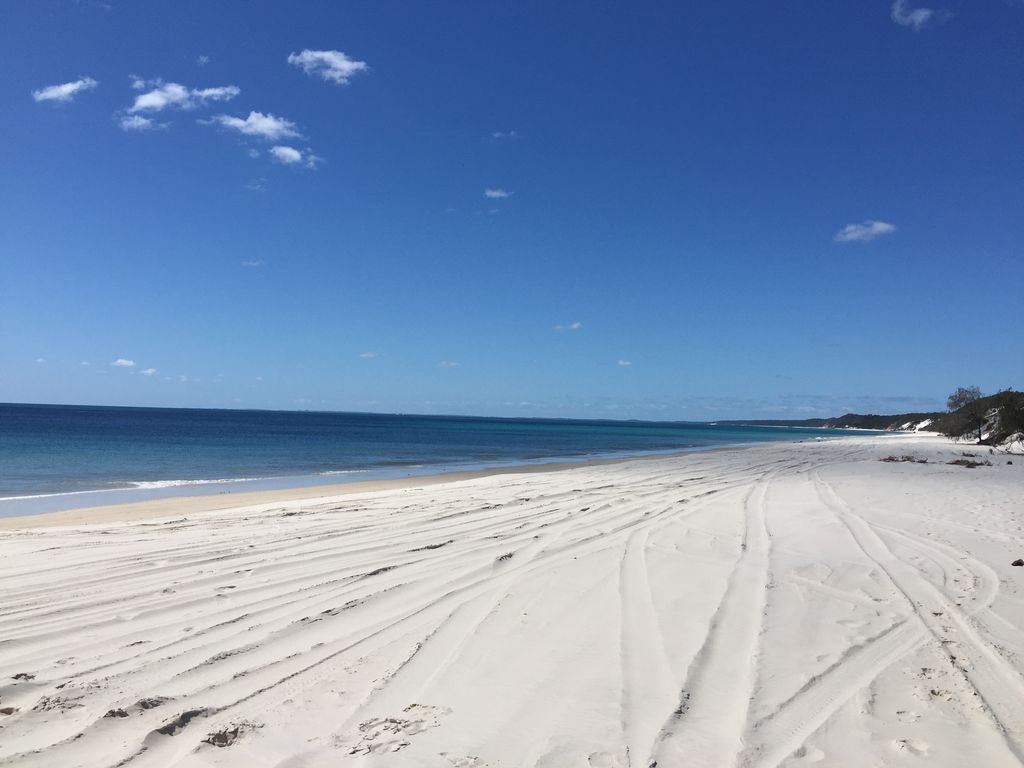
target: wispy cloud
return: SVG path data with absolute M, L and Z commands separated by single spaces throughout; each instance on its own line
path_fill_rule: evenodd
M 895 225 L 877 220 L 867 220 L 862 223 L 856 224 L 848 224 L 833 237 L 836 242 L 865 242 L 870 241 L 880 236 L 890 234 L 896 230 Z
M 140 371 L 139 373 L 144 376 L 148 377 L 152 377 L 157 373 L 157 369 L 153 368 L 148 368 Z
M 283 138 L 299 137 L 295 123 L 284 118 L 279 118 L 270 113 L 264 114 L 257 111 L 251 111 L 245 119 L 227 115 L 218 115 L 208 121 L 239 132 L 245 135 L 257 137 L 268 140 L 279 140 Z
M 121 117 L 119 124 L 122 130 L 130 132 L 138 132 L 165 128 L 167 124 L 161 123 L 156 123 L 152 118 L 148 118 L 137 115 L 126 115 Z
M 266 191 L 266 178 L 258 178 L 242 186 L 248 191 L 257 192 L 262 192 Z
M 197 108 L 210 102 L 231 100 L 240 94 L 240 89 L 233 85 L 213 87 L 201 89 L 192 89 L 175 82 L 166 83 L 158 80 L 150 82 L 141 81 L 143 87 L 152 87 L 150 91 L 137 95 L 128 113 L 157 112 L 170 108 L 189 110 Z M 136 79 L 133 83 L 134 88 L 141 82 Z
M 44 102 L 67 103 L 72 101 L 78 94 L 98 88 L 99 82 L 89 77 L 82 77 L 77 80 L 61 84 L 48 86 L 38 90 L 32 91 L 32 97 L 37 103 Z
M 253 260 L 242 260 L 241 265 L 252 268 L 262 267 L 265 263 L 265 260 L 261 259 L 257 259 Z
M 319 77 L 324 80 L 340 85 L 346 85 L 353 76 L 361 72 L 367 71 L 369 67 L 366 62 L 354 60 L 341 51 L 333 50 L 314 50 L 306 49 L 299 53 L 291 53 L 287 59 L 288 63 L 300 67 L 307 75 Z
M 303 151 L 290 146 L 275 145 L 270 150 L 271 156 L 278 162 L 285 165 L 303 165 L 308 168 L 315 170 L 317 163 L 323 160 L 308 150 Z
M 894 0 L 891 7 L 891 17 L 894 22 L 902 26 L 918 31 L 927 25 L 934 23 L 941 23 L 947 20 L 951 14 L 947 11 L 921 7 L 913 8 L 908 0 Z
M 197 66 L 204 66 L 210 62 L 210 56 L 206 55 L 199 55 L 196 60 Z
M 134 367 L 136 363 L 132 360 L 123 358 L 118 358 L 113 362 L 109 365 L 116 367 L 122 367 L 127 368 Z
M 461 363 L 452 361 L 445 360 L 438 363 L 438 367 L 445 368 L 454 368 L 461 367 Z
M 633 365 L 634 364 L 630 361 L 622 359 L 617 360 L 617 365 L 621 367 L 628 367 Z
M 567 324 L 558 324 L 554 326 L 554 330 L 560 332 L 565 332 L 578 331 L 583 328 L 583 324 L 579 321 L 575 321 Z
M 514 129 L 509 131 L 496 131 L 491 134 L 491 138 L 496 141 L 507 140 L 518 138 L 518 134 Z
M 36 357 L 35 363 L 39 364 L 43 364 L 46 363 L 46 359 L 41 357 L 37 358 Z
M 359 357 L 365 359 L 375 359 L 382 356 L 382 353 L 376 352 L 364 352 L 360 353 Z
M 513 193 L 501 188 L 486 188 L 483 193 L 483 197 L 490 199 L 502 199 L 509 198 Z

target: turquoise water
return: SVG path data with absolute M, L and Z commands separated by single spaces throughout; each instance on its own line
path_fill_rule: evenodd
M 515 419 L 307 412 L 134 408 L 0 404 L 0 515 L 46 511 L 168 495 L 250 490 L 401 476 L 575 458 L 631 455 L 833 435 L 832 430 L 728 426 L 696 423 Z

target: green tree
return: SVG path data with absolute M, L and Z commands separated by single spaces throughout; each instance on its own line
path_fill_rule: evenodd
M 1001 407 L 999 415 L 1001 431 L 1009 435 L 1024 433 L 1024 401 L 1019 399 L 1015 402 L 1010 402 Z
M 981 390 L 976 386 L 958 388 L 947 398 L 947 406 L 951 414 L 943 420 L 945 424 L 941 431 L 954 439 L 963 439 L 976 434 L 977 441 L 981 443 L 984 427 L 986 422 L 984 402 L 981 401 Z
M 950 412 L 954 412 L 980 399 L 982 395 L 980 388 L 975 385 L 970 387 L 958 387 L 947 399 L 947 407 Z

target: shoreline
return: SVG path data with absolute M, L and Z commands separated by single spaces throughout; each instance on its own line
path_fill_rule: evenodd
M 669 459 L 721 451 L 743 450 L 773 443 L 752 443 L 746 445 L 722 446 L 634 456 L 552 461 L 541 463 L 512 465 L 451 472 L 438 472 L 376 480 L 362 480 L 275 489 L 188 495 L 171 495 L 145 500 L 74 508 L 49 512 L 32 513 L 0 517 L 0 531 L 102 523 L 129 522 L 186 514 L 195 514 L 301 502 L 327 500 L 356 494 L 422 488 L 438 485 L 505 475 L 553 472 L 639 461 Z
M 0 405 L 0 414 L 12 429 L 4 434 L 7 451 L 0 459 L 0 519 L 79 509 L 146 502 L 166 497 L 183 497 L 308 488 L 346 483 L 593 460 L 655 455 L 808 436 L 839 437 L 841 429 L 745 427 L 712 423 L 562 419 L 462 417 L 344 413 L 216 411 L 201 418 L 191 409 L 111 409 L 108 415 L 86 406 Z
M 731 450 L 742 450 L 777 444 L 790 444 L 812 441 L 843 439 L 841 435 L 830 437 L 809 436 L 803 439 L 743 443 L 693 447 L 676 450 L 589 458 L 543 459 L 517 464 L 498 464 L 465 470 L 446 471 L 438 464 L 435 471 L 387 478 L 285 486 L 275 488 L 233 491 L 228 490 L 215 493 L 169 493 L 148 498 L 46 511 L 0 515 L 0 530 L 136 520 L 179 514 L 198 514 L 206 512 L 381 491 L 414 488 L 508 474 L 526 474 L 636 461 L 678 458 L 689 455 Z M 82 494 L 132 492 L 135 488 L 76 492 Z M 34 500 L 41 497 L 13 497 L 5 501 L 16 501 L 21 498 Z M 201 485 L 175 487 L 204 488 Z
M 151 503 L 171 499 L 187 499 L 201 497 L 238 496 L 295 492 L 301 494 L 313 489 L 360 484 L 368 485 L 442 476 L 464 476 L 566 464 L 578 464 L 590 461 L 613 461 L 673 455 L 727 447 L 742 447 L 759 442 L 685 447 L 664 450 L 611 452 L 602 455 L 550 456 L 505 461 L 398 465 L 308 474 L 171 481 L 146 481 L 130 486 L 28 494 L 0 498 L 0 520 L 19 517 L 29 517 L 88 509 Z M 28 507 L 29 511 L 5 512 L 20 506 Z M 31 511 L 36 505 L 45 507 L 37 511 Z M 56 508 L 44 508 L 56 504 Z

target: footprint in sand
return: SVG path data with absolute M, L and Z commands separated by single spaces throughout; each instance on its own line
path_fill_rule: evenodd
M 475 756 L 469 756 L 459 757 L 440 752 L 440 756 L 445 758 L 454 768 L 486 768 L 486 764 L 479 758 Z
M 924 757 L 928 756 L 929 745 L 923 741 L 915 739 L 902 739 L 892 742 L 893 749 L 898 752 L 909 752 L 915 756 Z
M 625 768 L 626 764 L 615 754 L 608 752 L 599 751 L 590 754 L 588 758 L 588 765 L 592 768 Z
M 351 755 L 378 755 L 396 752 L 410 745 L 410 741 L 398 739 L 385 739 L 361 745 L 353 749 L 348 753 Z
M 825 753 L 820 749 L 811 745 L 803 745 L 794 752 L 793 756 L 797 764 L 803 765 L 821 762 L 825 757 Z
M 400 751 L 411 744 L 408 738 L 441 725 L 439 717 L 452 713 L 449 708 L 429 705 L 413 704 L 403 709 L 403 717 L 391 717 L 373 718 L 362 723 L 358 727 L 360 741 L 349 750 L 350 755 L 384 754 Z

